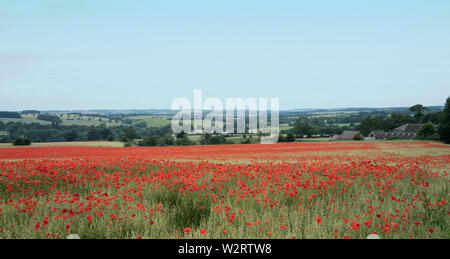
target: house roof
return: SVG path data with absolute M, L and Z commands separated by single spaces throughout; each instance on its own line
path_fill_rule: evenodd
M 340 139 L 345 140 L 353 140 L 353 138 L 360 132 L 358 131 L 345 131 L 341 134 Z
M 361 133 L 358 131 L 345 131 L 340 135 L 334 135 L 330 140 L 330 141 L 347 140 L 353 140 L 356 135 Z
M 398 131 L 411 133 L 415 133 L 421 128 L 423 124 L 405 124 L 399 127 L 394 129 L 394 131 Z

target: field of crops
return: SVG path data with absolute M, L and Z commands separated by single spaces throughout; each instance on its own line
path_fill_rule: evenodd
M 174 147 L 97 147 L 83 146 L 18 147 L 0 148 L 0 238 L 64 238 L 74 233 L 84 238 L 289 238 L 365 238 L 373 232 L 384 238 L 450 238 L 449 176 L 450 166 L 450 146 L 435 142 L 340 142 L 336 143 L 295 143 Z

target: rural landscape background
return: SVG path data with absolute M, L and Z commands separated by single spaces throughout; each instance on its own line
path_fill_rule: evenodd
M 314 3 L 302 1 L 216 1 L 74 1 L 65 3 L 49 0 L 26 3 L 8 0 L 0 2 L 0 239 L 217 239 L 450 239 L 449 175 L 450 169 L 450 48 L 450 2 L 437 0 L 429 4 L 422 1 L 322 1 Z M 169 109 L 173 100 L 180 97 L 191 98 L 194 89 L 202 89 L 206 96 L 224 100 L 228 98 L 280 98 L 278 143 L 260 144 L 267 132 L 250 131 L 250 107 L 243 108 L 246 132 L 238 133 L 236 123 L 243 116 L 233 112 L 234 131 L 222 133 L 174 133 L 171 122 L 178 110 Z M 211 110 L 202 110 L 204 119 Z

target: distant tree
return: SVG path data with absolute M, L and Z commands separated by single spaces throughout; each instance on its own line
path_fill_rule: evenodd
M 114 141 L 115 138 L 113 133 L 112 133 L 108 135 L 107 140 L 110 141 Z
M 17 138 L 13 141 L 13 145 L 15 146 L 19 146 L 30 145 L 31 143 L 31 142 L 28 138 L 24 138 L 20 137 L 18 138 Z
M 72 130 L 64 134 L 64 137 L 66 141 L 72 141 L 76 140 L 78 136 L 78 132 L 76 130 Z
M 132 140 L 138 137 L 137 136 L 135 129 L 133 127 L 129 126 L 130 127 L 126 127 L 123 132 L 123 137 L 124 137 L 128 140 Z
M 423 140 L 427 139 L 432 136 L 435 132 L 435 128 L 433 124 L 431 122 L 427 122 L 419 129 L 416 135 L 416 138 L 419 139 Z
M 158 136 L 148 136 L 150 137 L 145 137 L 143 140 L 139 141 L 138 145 L 141 146 L 156 146 L 160 144 L 160 137 Z
M 173 134 L 168 133 L 166 134 L 162 137 L 163 143 L 163 145 L 174 145 L 174 139 L 172 135 Z
M 0 111 L 0 118 L 21 118 L 21 117 L 20 113 L 16 112 Z
M 93 140 L 100 140 L 101 138 L 101 134 L 99 130 L 97 129 L 93 129 L 88 132 L 88 140 L 92 141 Z
M 294 142 L 295 140 L 295 135 L 292 133 L 288 133 L 286 137 L 286 142 Z
M 8 137 L 6 136 L 0 136 L 0 143 L 6 143 L 10 142 Z
M 202 135 L 199 141 L 200 144 L 203 145 L 207 145 L 211 144 L 212 135 L 210 133 L 206 133 Z
M 309 137 L 310 137 L 315 134 L 317 134 L 317 128 L 313 127 L 310 123 L 308 118 L 306 117 L 299 117 L 296 122 L 294 127 L 292 130 L 292 132 L 298 136 L 298 137 L 303 138 L 304 135 L 306 135 Z
M 112 131 L 110 129 L 106 128 L 106 125 L 102 124 L 102 125 L 98 127 L 99 132 L 100 136 L 99 140 L 106 140 L 110 139 L 111 136 L 114 137 Z
M 423 120 L 422 118 L 422 123 L 431 122 L 436 125 L 440 123 L 440 119 L 443 113 L 443 111 L 439 111 L 435 112 L 430 112 L 424 115 Z
M 443 141 L 448 144 L 450 144 L 450 97 L 448 97 L 446 101 L 445 107 L 443 111 L 443 113 L 440 120 L 440 123 L 438 131 L 440 135 L 442 141 Z
M 211 134 L 207 133 L 201 136 L 200 141 L 199 141 L 201 145 L 214 145 L 225 144 L 227 140 L 226 139 L 225 135 L 221 134 Z
M 411 116 L 408 114 L 402 114 L 393 112 L 384 120 L 383 121 L 383 126 L 384 130 L 388 131 L 408 123 L 412 123 L 416 122 L 415 118 Z
M 422 119 L 424 115 L 424 111 L 429 110 L 429 108 L 425 107 L 424 106 L 420 104 L 417 104 L 409 108 L 409 111 L 413 112 L 414 114 L 415 112 L 414 117 L 416 120 L 416 122 L 420 122 Z
M 357 133 L 353 138 L 353 140 L 358 141 L 360 141 L 364 139 L 363 135 L 361 133 Z
M 33 115 L 40 114 L 40 111 L 34 110 L 25 110 L 20 113 L 22 114 L 31 114 Z
M 176 138 L 175 143 L 174 141 L 174 145 L 178 146 L 182 146 L 195 145 L 195 142 L 194 142 L 188 138 L 188 137 L 185 133 L 182 138 Z
M 131 119 L 127 119 L 123 120 L 123 123 L 128 125 L 132 125 L 133 124 L 133 120 Z
M 214 145 L 219 145 L 224 144 L 226 143 L 226 139 L 225 135 L 221 134 L 214 134 L 212 138 L 211 139 L 211 144 Z
M 42 128 L 35 128 L 23 129 L 23 136 L 24 136 L 34 142 L 49 142 L 64 141 L 65 139 L 63 136 L 64 132 L 62 130 L 54 128 L 50 128 L 53 126 L 47 125 L 46 126 L 42 126 Z
M 37 114 L 37 119 L 40 120 L 47 121 L 51 122 L 55 124 L 59 124 L 63 122 L 62 121 L 60 117 L 58 116 L 51 115 L 47 114 L 39 114 L 38 116 Z
M 181 133 L 176 134 L 176 138 L 184 138 L 186 134 L 184 131 L 179 132 Z
M 246 139 L 242 139 L 240 142 L 240 144 L 251 144 L 252 142 L 251 138 L 244 138 Z
M 383 121 L 380 117 L 376 117 L 368 116 L 362 121 L 359 127 L 360 132 L 365 136 L 367 136 L 371 131 L 376 130 L 383 130 Z

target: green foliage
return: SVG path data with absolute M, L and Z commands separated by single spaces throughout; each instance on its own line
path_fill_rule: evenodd
M 302 138 L 306 135 L 309 137 L 311 137 L 313 135 L 317 134 L 317 128 L 311 125 L 308 118 L 306 117 L 299 117 L 296 122 L 294 127 L 291 131 L 299 137 Z
M 229 145 L 229 144 L 233 145 L 231 144 L 236 144 L 235 141 L 228 139 L 227 139 L 225 143 L 225 144 Z
M 20 113 L 16 112 L 0 111 L 0 118 L 21 118 L 21 117 Z
M 281 134 L 279 134 L 278 142 L 294 142 L 295 140 L 295 136 L 294 134 L 290 132 L 291 133 L 289 133 L 285 136 Z
M 438 111 L 436 112 L 430 112 L 425 114 L 422 120 L 422 123 L 425 123 L 430 122 L 437 125 L 438 124 L 440 123 L 440 119 L 443 114 L 443 111 Z
M 432 136 L 435 132 L 435 128 L 433 124 L 431 122 L 427 122 L 419 129 L 416 135 L 417 140 L 418 139 L 425 140 Z
M 22 135 L 27 138 L 34 142 L 42 142 L 61 141 L 65 141 L 65 139 L 63 136 L 64 131 L 54 128 L 30 128 L 30 129 L 22 131 L 23 134 L 20 134 L 20 130 L 15 132 L 10 135 L 17 136 L 17 133 L 18 134 Z M 52 127 L 49 124 L 48 127 Z
M 176 138 L 175 142 L 174 143 L 175 146 L 182 146 L 195 145 L 196 143 L 194 141 L 190 140 L 186 134 L 185 133 L 183 137 L 180 137 Z
M 398 127 L 404 124 L 411 123 L 415 123 L 416 121 L 413 117 L 407 114 L 393 113 L 391 113 L 389 117 L 385 118 L 383 121 L 383 127 L 385 131 L 388 131 Z
M 199 196 L 194 193 L 184 193 L 175 189 L 169 190 L 165 188 L 159 189 L 161 190 L 151 192 L 149 196 L 155 203 L 162 204 L 166 208 L 173 211 L 168 221 L 172 229 L 176 229 L 180 231 L 187 227 L 196 228 L 200 225 L 202 221 L 207 221 L 210 214 L 211 202 L 211 198 Z
M 430 136 L 427 137 L 426 140 L 440 141 L 441 139 L 440 134 L 436 131 L 435 133 Z
M 439 130 L 438 128 L 439 135 L 440 133 L 441 140 L 448 144 L 450 144 L 450 97 L 448 97 L 446 101 L 445 107 L 442 115 L 440 121 Z
M 112 132 L 109 136 L 108 134 L 107 140 L 110 141 L 114 141 L 115 138 L 113 133 Z
M 10 142 L 8 136 L 0 136 L 0 143 L 6 143 Z
M 62 123 L 62 121 L 60 117 L 58 116 L 51 115 L 47 114 L 39 114 L 37 117 L 38 120 L 47 121 L 58 124 Z
M 31 145 L 31 141 L 29 139 L 20 137 L 18 138 L 17 138 L 13 141 L 13 145 L 16 146 L 22 146 Z
M 76 130 L 72 130 L 64 134 L 64 137 L 66 141 L 74 141 L 76 140 L 78 136 L 78 132 Z
M 211 202 L 210 198 L 198 197 L 190 193 L 186 193 L 185 195 L 178 194 L 178 199 L 174 203 L 178 205 L 175 208 L 176 212 L 172 216 L 169 221 L 171 223 L 172 227 L 181 231 L 187 227 L 195 228 L 199 227 L 202 221 L 207 221 L 210 213 Z
M 402 125 L 409 123 L 415 123 L 416 119 L 408 114 L 392 113 L 390 115 L 384 118 L 368 116 L 369 117 L 364 118 L 358 128 L 363 135 L 363 136 L 367 136 L 371 131 L 376 130 L 380 130 L 389 131 Z
M 409 108 L 409 112 L 410 111 L 414 113 L 414 117 L 416 120 L 416 122 L 421 122 L 421 121 L 424 116 L 424 111 L 429 110 L 428 108 L 420 104 L 417 104 Z
M 251 138 L 245 138 L 241 140 L 240 143 L 241 144 L 251 144 L 252 142 Z
M 111 130 L 103 127 L 97 127 L 99 128 L 94 128 L 88 132 L 88 140 L 107 140 L 112 134 Z
M 294 142 L 295 140 L 295 135 L 292 133 L 288 133 L 286 137 L 286 142 Z
M 121 136 L 121 141 L 125 142 L 130 141 L 136 138 L 137 138 L 137 136 L 136 132 L 134 128 L 130 126 L 127 126 L 123 131 L 122 138 Z
M 362 134 L 361 133 L 357 133 L 353 138 L 353 140 L 358 141 L 362 141 L 364 138 Z
M 376 117 L 368 116 L 362 121 L 359 128 L 361 133 L 365 136 L 367 136 L 371 131 L 376 130 L 382 130 L 384 129 L 383 125 L 383 121 L 380 117 Z
M 199 142 L 200 142 L 201 145 L 214 145 L 225 144 L 227 141 L 225 135 L 221 134 L 211 134 L 207 133 L 203 135 L 202 136 Z
M 40 111 L 34 110 L 25 110 L 20 113 L 22 114 L 32 114 L 32 115 L 36 114 L 40 114 Z
M 158 136 L 150 136 L 143 139 L 144 140 L 139 141 L 138 145 L 141 146 L 156 146 L 160 145 L 160 137 Z
M 387 138 L 385 139 L 387 140 L 396 140 L 400 139 L 396 136 L 391 136 Z

